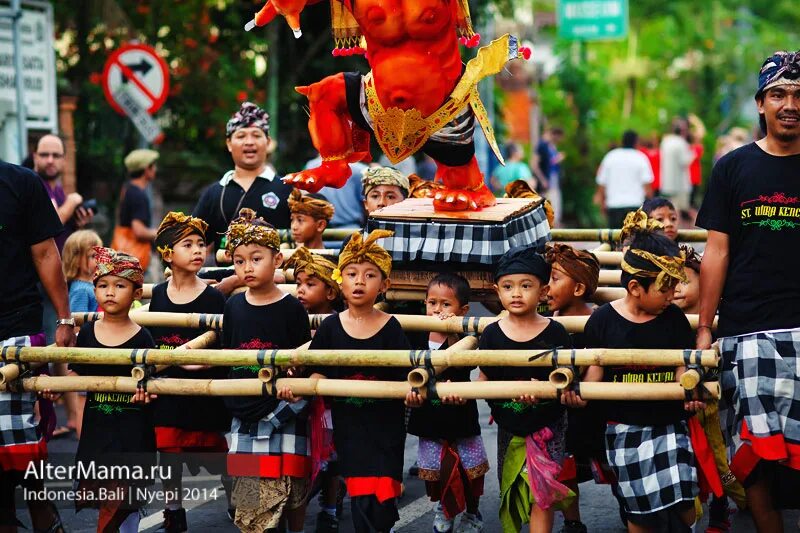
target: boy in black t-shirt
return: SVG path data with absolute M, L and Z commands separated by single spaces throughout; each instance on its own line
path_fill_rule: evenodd
M 435 502 L 439 502 L 435 508 L 433 528 L 435 533 L 452 531 L 456 514 L 464 513 L 457 530 L 479 530 L 484 526 L 478 509 L 480 497 L 483 493 L 484 478 L 489 466 L 479 424 L 477 401 L 448 396 L 437 400 L 432 400 L 411 411 L 407 433 L 419 436 L 418 466 L 420 479 L 425 481 L 427 495 Z M 459 275 L 446 273 L 437 276 L 428 283 L 425 303 L 427 316 L 436 316 L 442 320 L 455 316 L 465 316 L 469 309 L 470 287 L 466 279 Z M 459 340 L 457 335 L 428 332 L 412 340 L 412 348 L 422 350 L 445 350 Z M 452 367 L 437 375 L 437 381 L 470 382 L 471 367 Z
M 500 520 L 504 532 L 519 531 L 522 523 L 530 521 L 530 530 L 539 532 L 551 531 L 554 519 L 554 508 L 567 506 L 574 493 L 557 480 L 563 460 L 565 435 L 567 424 L 565 408 L 556 401 L 541 401 L 532 395 L 524 395 L 513 400 L 504 401 L 494 400 L 488 401 L 493 416 L 498 425 L 498 471 L 501 495 Z M 538 350 L 571 347 L 569 335 L 562 325 L 538 314 L 537 307 L 540 300 L 547 292 L 551 268 L 533 247 L 514 247 L 501 257 L 495 272 L 495 286 L 502 305 L 509 312 L 508 316 L 488 326 L 480 337 L 479 349 Z M 548 380 L 549 369 L 542 367 L 503 367 L 481 366 L 481 370 L 488 379 L 498 381 L 521 380 Z M 526 470 L 526 464 L 537 467 L 532 471 Z M 536 457 L 536 461 L 527 461 L 526 457 Z
M 234 523 L 241 531 L 255 533 L 277 527 L 283 514 L 287 517 L 288 531 L 292 533 L 303 531 L 307 490 L 311 471 L 310 446 L 306 401 L 294 397 L 288 387 L 277 391 L 277 397 L 226 397 L 225 401 L 233 418 L 228 463 L 229 475 L 236 477 L 232 501 L 236 508 Z M 250 209 L 241 209 L 239 217 L 232 222 L 226 234 L 228 251 L 232 255 L 236 274 L 247 287 L 247 291 L 230 297 L 226 304 L 223 322 L 223 347 L 231 349 L 287 349 L 296 348 L 311 339 L 308 315 L 297 299 L 281 291 L 274 282 L 274 272 L 283 259 L 279 251 L 280 239 L 278 232 Z M 232 367 L 229 377 L 236 379 L 257 377 L 259 366 Z
M 154 416 L 157 447 L 161 455 L 161 463 L 172 466 L 172 477 L 162 480 L 166 497 L 163 530 L 167 533 L 187 531 L 186 513 L 182 506 L 182 473 L 184 462 L 194 474 L 203 466 L 212 474 L 224 474 L 227 445 L 224 435 L 230 428 L 230 417 L 221 397 L 164 396 L 156 403 Z M 223 314 L 225 306 L 225 298 L 220 292 L 203 282 L 197 275 L 205 260 L 207 251 L 205 236 L 207 225 L 203 220 L 175 212 L 169 212 L 159 226 L 155 244 L 164 264 L 172 270 L 169 281 L 154 286 L 149 311 L 178 313 Z M 151 327 L 150 331 L 158 348 L 170 350 L 178 348 L 205 333 L 201 328 Z M 160 376 L 172 378 L 193 379 L 226 379 L 228 372 L 224 367 L 211 368 L 199 365 L 181 366 L 168 367 Z M 223 482 L 229 495 L 228 478 L 224 475 Z M 208 348 L 216 348 L 219 342 L 213 342 Z
M 320 194 L 307 193 L 303 194 L 299 189 L 294 189 L 288 201 L 290 212 L 290 226 L 293 239 L 297 245 L 312 249 L 320 249 L 324 248 L 322 236 L 334 214 L 335 207 Z
M 686 420 L 692 412 L 705 406 L 699 401 L 626 401 L 604 401 L 601 407 L 607 420 L 606 437 L 607 459 L 617 479 L 615 494 L 622 501 L 630 532 L 665 528 L 669 531 L 690 531 L 695 519 L 694 499 L 698 490 L 694 456 Z M 676 243 L 668 238 L 640 210 L 626 217 L 623 233 L 632 233 L 631 244 L 622 261 L 622 283 L 628 291 L 625 298 L 602 306 L 591 315 L 584 330 L 587 347 L 618 348 L 658 348 L 687 349 L 693 344 L 693 331 L 684 314 L 671 302 L 676 284 L 686 279 L 683 267 L 683 257 Z M 591 366 L 583 378 L 587 381 L 626 382 L 675 382 L 685 368 L 629 366 Z M 572 407 L 585 405 L 575 392 L 567 392 L 561 399 Z

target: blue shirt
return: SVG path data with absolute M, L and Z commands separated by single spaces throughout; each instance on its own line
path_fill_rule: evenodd
M 71 312 L 96 312 L 98 308 L 98 303 L 95 297 L 94 286 L 91 282 L 80 280 L 74 280 L 69 283 L 69 303 Z

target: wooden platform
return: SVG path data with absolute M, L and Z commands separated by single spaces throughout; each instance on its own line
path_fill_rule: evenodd
M 429 198 L 418 199 L 410 198 L 401 202 L 378 210 L 370 214 L 370 218 L 382 220 L 400 220 L 426 222 L 431 221 L 437 221 L 443 223 L 451 222 L 456 223 L 467 221 L 471 223 L 502 223 L 529 212 L 542 204 L 542 200 L 507 198 L 498 198 L 496 205 L 484 208 L 478 211 L 448 212 L 438 212 L 433 210 L 433 200 Z
M 429 282 L 440 272 L 425 271 L 393 270 L 391 276 L 391 288 L 398 290 L 425 290 Z M 478 293 L 494 293 L 493 285 L 494 281 L 492 272 L 488 270 L 484 271 L 458 271 L 453 273 L 458 274 L 465 278 L 469 283 L 471 290 Z

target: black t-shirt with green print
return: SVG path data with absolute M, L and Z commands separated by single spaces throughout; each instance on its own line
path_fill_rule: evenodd
M 510 400 L 487 400 L 493 417 L 500 428 L 517 436 L 525 437 L 547 426 L 551 426 L 563 415 L 565 408 L 558 400 L 543 401 L 530 405 L 516 402 Z M 559 323 L 553 321 L 537 336 L 525 342 L 517 342 L 507 337 L 497 322 L 486 327 L 479 341 L 479 349 L 535 350 L 540 351 L 556 348 L 571 348 L 571 339 L 565 328 Z M 528 381 L 532 379 L 547 381 L 552 367 L 503 367 L 481 366 L 481 370 L 492 381 Z
M 800 277 L 797 273 L 800 256 L 800 155 L 780 157 L 767 154 L 754 142 L 729 153 L 719 160 L 715 166 L 696 224 L 703 228 L 724 233 L 729 236 L 729 263 L 719 313 L 719 336 L 724 337 L 763 331 L 800 327 Z

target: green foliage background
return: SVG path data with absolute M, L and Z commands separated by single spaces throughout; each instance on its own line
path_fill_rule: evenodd
M 263 3 L 249 0 L 68 0 L 54 3 L 59 44 L 59 92 L 79 96 L 76 129 L 80 189 L 112 203 L 123 177 L 121 159 L 127 151 L 137 146 L 137 134 L 127 119 L 116 114 L 105 101 L 98 79 L 110 51 L 133 39 L 155 46 L 170 66 L 172 81 L 170 98 L 158 117 L 167 136 L 162 151 L 161 189 L 167 201 L 195 198 L 200 188 L 229 168 L 230 161 L 224 145 L 224 124 L 244 98 L 269 108 L 279 146 L 276 163 L 280 170 L 293 170 L 313 155 L 306 128 L 306 101 L 292 89 L 338 71 L 366 68 L 362 58 L 332 59 L 327 1 L 307 8 L 303 15 L 303 38 L 295 40 L 283 20 L 247 33 L 242 28 Z M 738 124 L 752 126 L 752 116 L 742 115 L 752 101 L 757 71 L 763 58 L 776 49 L 797 48 L 800 13 L 793 0 L 630 0 L 631 37 L 625 41 L 578 44 L 559 40 L 553 27 L 532 35 L 534 42 L 552 40 L 559 58 L 559 69 L 537 88 L 543 113 L 549 123 L 562 125 L 567 131 L 564 194 L 567 219 L 576 225 L 595 225 L 601 223 L 591 201 L 595 168 L 609 146 L 630 126 L 645 135 L 664 131 L 673 115 L 697 114 L 708 126 L 704 172 L 709 173 L 717 135 Z M 490 18 L 513 17 L 521 11 L 543 13 L 555 11 L 554 0 L 482 0 L 473 2 L 474 20 L 480 26 Z

